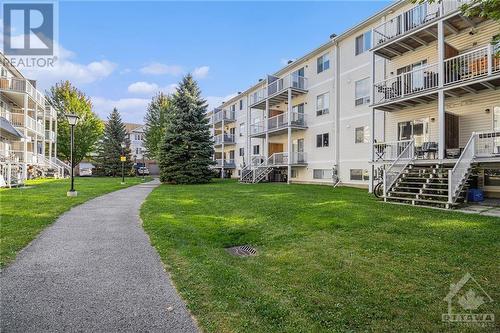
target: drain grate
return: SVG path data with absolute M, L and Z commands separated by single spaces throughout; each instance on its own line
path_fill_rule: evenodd
M 249 245 L 240 245 L 242 246 L 238 246 L 226 248 L 226 251 L 235 256 L 245 257 L 246 256 L 255 256 L 257 253 L 256 249 L 252 247 Z

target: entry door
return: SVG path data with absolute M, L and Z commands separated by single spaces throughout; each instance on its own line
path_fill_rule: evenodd
M 283 152 L 283 144 L 279 143 L 269 143 L 268 148 L 268 152 L 269 156 L 270 156 L 275 153 L 279 153 Z
M 408 140 L 415 139 L 415 146 L 418 147 L 422 146 L 423 143 L 429 141 L 428 132 L 428 119 L 427 118 L 423 119 L 416 120 L 403 122 L 398 123 L 398 140 Z
M 292 144 L 293 162 L 304 162 L 305 158 L 304 153 L 304 140 L 302 137 L 301 139 L 297 139 L 292 141 Z

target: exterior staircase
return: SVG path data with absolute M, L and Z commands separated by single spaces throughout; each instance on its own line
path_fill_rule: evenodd
M 251 164 L 242 169 L 240 179 L 240 183 L 258 183 L 266 179 L 267 175 L 269 175 L 275 167 L 273 163 L 275 153 L 267 159 L 260 163 L 256 162 L 263 157 L 259 156 L 257 159 L 253 159 Z
M 454 198 L 450 201 L 449 192 L 449 173 L 453 169 L 453 165 L 419 165 L 409 164 L 400 175 L 388 190 L 384 199 L 388 202 L 395 202 L 434 207 L 449 208 L 459 205 L 466 200 L 466 194 L 468 186 L 467 182 L 470 174 L 470 169 Z

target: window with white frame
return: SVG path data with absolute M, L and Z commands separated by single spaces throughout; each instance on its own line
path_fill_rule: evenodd
M 244 156 L 244 148 L 239 148 L 239 156 L 242 157 Z
M 245 130 L 245 123 L 240 123 L 239 128 L 239 134 L 240 138 L 242 136 L 244 136 Z
M 240 100 L 239 103 L 239 109 L 242 110 L 243 110 L 243 100 Z
M 355 128 L 355 143 L 368 143 L 369 141 L 370 134 L 369 131 L 368 126 L 362 126 L 364 127 L 359 127 Z
M 298 174 L 298 170 L 293 168 L 292 167 L 291 174 L 291 178 L 297 178 Z
M 327 53 L 317 58 L 317 72 L 318 74 L 328 69 L 329 69 L 330 65 L 329 58 L 329 54 Z
M 371 48 L 371 30 L 369 30 L 362 34 L 357 37 L 356 36 L 355 45 L 355 55 L 358 55 L 363 53 Z
M 359 181 L 365 181 L 369 180 L 369 175 L 368 170 L 364 169 L 350 169 L 350 180 Z
M 331 169 L 313 169 L 313 179 L 331 179 L 333 176 L 333 170 Z
M 355 82 L 355 104 L 356 106 L 364 104 L 369 104 L 370 102 L 370 78 L 364 78 L 366 79 L 359 80 Z
M 318 95 L 316 101 L 316 115 L 319 116 L 330 113 L 329 112 L 329 93 L 323 93 L 325 94 Z
M 260 153 L 260 146 L 258 145 L 254 145 L 253 148 L 253 155 L 259 155 Z
M 328 147 L 329 145 L 329 133 L 325 133 L 321 134 L 318 134 L 317 136 L 317 140 L 316 147 L 319 148 L 324 147 Z

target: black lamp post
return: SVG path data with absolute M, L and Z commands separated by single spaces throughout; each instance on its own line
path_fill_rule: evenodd
M 75 114 L 66 114 L 66 117 L 70 126 L 70 156 L 71 164 L 71 187 L 69 191 L 67 192 L 67 196 L 74 197 L 72 196 L 77 196 L 77 191 L 75 191 L 74 186 L 74 166 L 75 168 L 73 156 L 74 144 L 74 127 L 77 123 L 79 119 L 79 116 Z
M 126 145 L 123 141 L 121 144 L 121 156 L 122 170 L 121 169 L 122 175 L 122 184 L 125 184 L 124 175 L 124 163 L 126 158 L 124 153 L 125 151 Z

